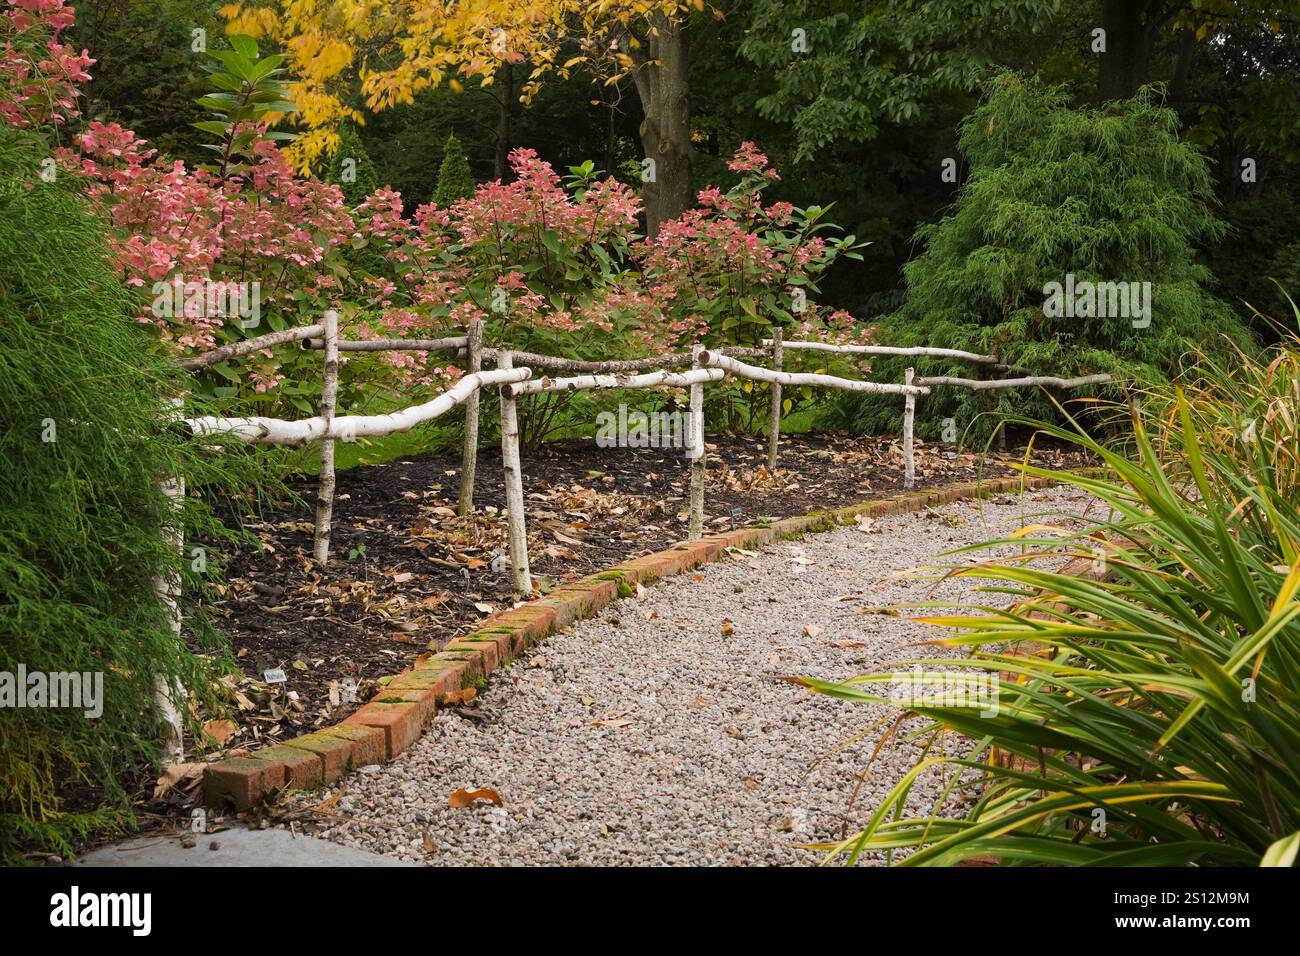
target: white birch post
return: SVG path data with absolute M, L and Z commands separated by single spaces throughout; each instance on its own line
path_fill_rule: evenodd
M 158 674 L 155 678 L 155 700 L 165 723 L 161 733 L 161 740 L 170 757 L 178 763 L 184 758 L 184 720 L 178 701 L 184 700 L 184 687 L 177 683 L 175 695 L 165 676 Z M 185 492 L 185 480 L 182 474 L 159 482 L 159 488 L 171 505 L 174 513 L 174 524 L 164 531 L 164 541 L 184 557 L 182 515 Z M 181 641 L 182 625 L 180 607 L 181 581 L 179 577 L 172 578 L 164 574 L 155 578 L 155 588 L 167 611 L 173 640 Z M 171 427 L 173 418 L 183 414 L 184 398 L 176 397 L 169 402 L 175 410 L 168 418 L 167 427 Z
M 465 403 L 464 439 L 458 508 L 458 514 L 462 517 L 467 517 L 473 512 L 473 503 L 479 428 L 479 397 L 477 389 Z M 467 333 L 467 350 L 468 360 L 467 373 L 472 374 L 482 370 L 483 320 L 475 320 L 470 323 Z
M 911 489 L 915 483 L 914 430 L 915 406 L 916 400 L 914 392 L 905 395 L 905 403 L 903 423 L 903 452 L 905 460 L 905 488 Z M 913 385 L 914 373 L 914 367 L 905 369 L 905 385 Z
M 706 470 L 706 453 L 704 439 L 703 400 L 703 383 L 694 383 L 690 387 L 689 424 L 689 443 L 686 455 L 690 463 L 690 485 L 688 539 L 694 540 L 702 537 L 704 514 L 704 489 Z M 701 356 L 704 347 L 696 345 L 693 349 L 692 369 L 696 370 L 702 367 Z
M 328 565 L 332 524 L 332 513 L 335 488 L 334 438 L 328 437 L 333 421 L 336 407 L 338 380 L 338 314 L 331 309 L 324 314 L 324 372 L 320 415 L 325 425 L 325 435 L 320 442 L 320 470 L 314 542 L 314 558 L 322 566 Z
M 769 472 L 775 471 L 777 465 L 780 425 L 782 410 L 782 388 L 779 381 L 770 383 L 769 387 L 770 393 L 769 436 L 767 462 Z M 776 326 L 773 330 L 772 345 L 772 367 L 777 373 L 783 370 L 783 329 Z
M 525 598 L 532 593 L 532 584 L 529 566 L 520 457 L 516 400 L 509 386 L 500 388 L 502 457 L 507 513 L 508 548 L 516 590 Z M 498 370 L 513 369 L 513 356 L 509 351 L 501 350 L 497 357 Z

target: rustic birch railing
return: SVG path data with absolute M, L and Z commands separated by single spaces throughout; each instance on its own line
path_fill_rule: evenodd
M 783 340 L 779 329 L 759 347 L 710 350 L 698 345 L 690 351 L 633 360 L 589 361 L 483 346 L 482 322 L 474 323 L 466 335 L 436 339 L 380 339 L 350 342 L 338 338 L 337 314 L 330 311 L 322 324 L 278 332 L 226 346 L 182 362 L 192 370 L 292 341 L 323 352 L 323 386 L 319 415 L 295 421 L 263 417 L 228 418 L 208 416 L 184 420 L 195 435 L 227 435 L 242 441 L 289 446 L 321 442 L 320 472 L 313 552 L 322 565 L 329 559 L 334 495 L 334 442 L 407 431 L 464 404 L 466 413 L 459 508 L 462 517 L 472 513 L 477 452 L 479 390 L 494 386 L 499 388 L 509 558 L 516 590 L 524 596 L 533 592 L 529 563 L 516 403 L 521 395 L 595 389 L 690 388 L 686 452 L 690 473 L 689 537 L 699 537 L 703 532 L 706 461 L 703 420 L 703 386 L 730 376 L 768 384 L 771 391 L 767 465 L 776 468 L 782 407 L 781 387 L 815 387 L 904 397 L 902 448 L 907 486 L 915 483 L 914 428 L 916 400 L 938 385 L 985 390 L 1038 385 L 1065 389 L 1111 381 L 1107 374 L 1068 379 L 1040 375 L 1004 379 L 918 378 L 910 367 L 902 384 L 865 381 L 818 373 L 785 372 L 783 366 L 786 351 L 813 350 L 853 355 L 949 358 L 1006 371 L 1021 371 L 999 363 L 998 357 L 952 349 L 849 345 Z M 446 351 L 466 359 L 467 372 L 445 392 L 425 403 L 378 415 L 336 415 L 339 353 L 390 350 Z M 533 368 L 581 373 L 562 377 L 533 377 Z M 773 368 L 747 364 L 744 358 L 770 358 Z M 672 371 L 663 367 L 690 364 L 690 371 Z M 495 370 L 481 370 L 484 359 L 496 363 Z

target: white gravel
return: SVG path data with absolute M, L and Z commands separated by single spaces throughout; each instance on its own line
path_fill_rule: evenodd
M 850 795 L 881 731 L 852 739 L 890 709 L 828 698 L 778 679 L 781 674 L 840 679 L 936 652 L 913 643 L 935 635 L 931 628 L 863 610 L 898 602 L 973 597 L 974 581 L 933 582 L 904 574 L 951 548 L 993 538 L 1049 516 L 1086 511 L 1091 499 L 1072 489 L 1051 489 L 876 520 L 869 532 L 849 527 L 740 555 L 666 581 L 548 639 L 508 669 L 496 671 L 469 717 L 443 710 L 411 749 L 377 773 L 355 773 L 342 782 L 343 796 L 319 825 L 318 834 L 342 844 L 431 865 L 645 864 L 708 865 L 818 864 L 825 854 L 798 847 L 853 832 L 918 756 L 916 744 L 892 742 L 878 758 L 851 807 Z M 448 797 L 459 788 L 494 788 L 504 805 L 449 809 Z M 929 810 L 941 784 L 936 776 L 921 781 L 913 794 L 913 810 Z M 982 603 L 999 603 L 996 595 L 978 595 Z

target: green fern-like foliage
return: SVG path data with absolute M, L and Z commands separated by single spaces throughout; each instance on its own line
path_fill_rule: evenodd
M 1210 171 L 1201 153 L 1178 138 L 1176 114 L 1160 105 L 1151 91 L 1096 109 L 1070 109 L 1063 91 L 1009 73 L 996 78 L 984 103 L 964 121 L 959 141 L 970 172 L 956 202 L 943 218 L 917 230 L 925 251 L 904 267 L 908 294 L 902 307 L 882 321 L 881 341 L 893 345 L 931 345 L 998 355 L 1006 363 L 1039 374 L 1073 375 L 1100 372 L 1158 380 L 1176 371 L 1191 342 L 1214 348 L 1226 335 L 1245 343 L 1245 328 L 1226 305 L 1211 294 L 1213 277 L 1196 259 L 1196 243 L 1220 238 L 1225 228 L 1214 215 Z M 1139 329 L 1126 317 L 1051 317 L 1045 313 L 1045 286 L 1073 274 L 1077 281 L 1150 282 L 1150 326 Z M 939 386 L 917 406 L 930 432 L 950 416 L 961 430 L 987 431 L 995 422 L 975 423 L 979 412 L 1010 412 L 1049 418 L 1055 410 L 1037 391 L 987 393 Z M 896 424 L 898 410 L 861 400 L 847 405 L 861 427 L 888 428 Z M 969 365 L 922 360 L 917 374 L 973 376 Z M 886 362 L 877 369 L 885 380 L 901 378 L 901 363 Z
M 348 205 L 355 208 L 378 188 L 378 177 L 374 166 L 354 126 L 346 123 L 341 129 L 339 143 L 331 158 L 326 180 L 339 186 Z
M 205 542 L 213 568 L 226 540 L 209 511 L 191 496 L 178 507 L 158 487 L 161 479 L 181 475 L 201 485 L 242 458 L 238 452 L 215 463 L 166 421 L 166 397 L 181 394 L 186 378 L 150 353 L 151 333 L 134 320 L 133 299 L 104 254 L 103 233 L 68 173 L 49 183 L 39 175 L 48 150 L 38 135 L 3 126 L 0 136 L 0 446 L 0 671 L 102 673 L 102 717 L 88 718 L 82 708 L 0 708 L 0 862 L 14 863 L 32 846 L 65 853 L 86 830 L 129 821 L 130 794 L 125 787 L 160 758 L 155 680 L 184 687 L 208 703 L 212 658 L 192 652 L 215 650 L 215 636 L 190 613 L 209 576 L 166 539 L 180 527 L 190 543 Z M 182 580 L 192 645 L 174 635 L 154 584 L 157 579 Z
M 447 208 L 457 200 L 472 197 L 476 185 L 462 145 L 454 134 L 449 134 L 445 143 L 437 182 L 433 196 L 433 202 L 440 208 Z

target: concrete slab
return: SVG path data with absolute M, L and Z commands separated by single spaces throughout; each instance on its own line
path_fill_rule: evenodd
M 107 867 L 161 866 L 166 867 L 288 867 L 413 866 L 399 860 L 280 829 L 253 830 L 242 828 L 234 828 L 211 834 L 195 835 L 195 845 L 190 848 L 183 847 L 179 837 L 159 835 L 139 836 L 90 851 L 75 861 L 74 866 Z M 210 848 L 215 841 L 217 849 Z

